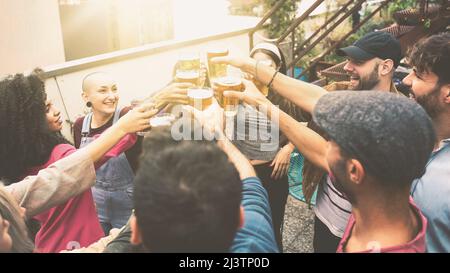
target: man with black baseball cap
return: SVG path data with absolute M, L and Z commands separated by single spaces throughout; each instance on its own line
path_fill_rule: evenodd
M 399 64 L 402 55 L 400 44 L 391 34 L 381 31 L 368 33 L 350 46 L 338 49 L 336 53 L 341 56 L 346 56 L 348 60 L 347 64 L 344 66 L 344 70 L 350 75 L 350 83 L 347 89 L 356 90 L 376 90 L 397 92 L 392 82 L 393 73 L 395 69 Z

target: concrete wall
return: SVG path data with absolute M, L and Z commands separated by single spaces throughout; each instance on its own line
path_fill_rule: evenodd
M 65 61 L 64 50 L 59 20 L 58 0 L 41 0 L 37 1 L 23 0 L 0 0 L 0 75 L 16 73 L 42 66 L 64 62 Z
M 128 105 L 133 98 L 152 94 L 167 84 L 171 79 L 173 67 L 181 52 L 195 52 L 204 53 L 207 48 L 217 46 L 227 46 L 234 55 L 248 55 L 249 46 L 248 29 L 239 32 L 200 39 L 196 41 L 180 41 L 164 42 L 157 44 L 93 57 L 44 68 L 52 77 L 46 81 L 46 88 L 48 96 L 61 111 L 66 120 L 75 121 L 77 117 L 84 114 L 85 108 L 81 96 L 81 83 L 84 76 L 91 72 L 102 71 L 112 74 L 117 81 L 120 97 L 120 105 Z M 70 137 L 70 127 L 68 121 L 64 125 L 63 134 Z M 144 55 L 130 57 L 130 52 L 135 52 L 145 51 Z

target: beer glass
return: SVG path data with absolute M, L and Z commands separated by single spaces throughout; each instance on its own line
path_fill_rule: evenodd
M 200 69 L 200 59 L 199 54 L 195 53 L 184 53 L 179 56 L 178 64 L 178 68 L 176 69 L 183 71 L 199 71 Z
M 170 113 L 160 113 L 150 119 L 150 124 L 152 128 L 155 127 L 167 126 L 171 126 L 172 124 L 175 120 L 176 119 L 174 115 Z
M 191 83 L 195 85 L 196 86 L 200 86 L 200 72 L 197 70 L 183 71 L 185 70 L 177 70 L 176 73 L 175 78 L 175 82 L 184 83 Z
M 139 106 L 143 104 L 149 103 L 153 103 L 152 109 L 156 107 L 156 102 L 153 97 L 140 97 L 132 100 L 130 104 L 132 108 L 138 107 Z M 151 129 L 147 129 L 147 130 L 137 132 L 135 133 L 139 136 L 143 136 Z
M 212 63 L 211 60 L 212 58 L 226 56 L 229 54 L 228 49 L 222 49 L 216 48 L 218 49 L 210 49 L 206 52 L 207 58 L 208 67 L 209 75 L 210 80 L 213 80 L 217 78 L 226 76 L 227 74 L 227 66 L 226 64 L 222 64 Z
M 211 106 L 213 97 L 213 91 L 209 88 L 191 88 L 193 89 L 188 89 L 188 91 L 189 105 L 201 111 L 202 111 Z
M 225 116 L 233 116 L 237 114 L 237 107 L 240 101 L 236 98 L 223 97 L 223 92 L 228 91 L 235 91 L 244 92 L 244 86 L 241 79 L 235 76 L 226 76 L 217 79 L 214 83 L 214 90 L 218 101 L 221 106 L 224 110 Z

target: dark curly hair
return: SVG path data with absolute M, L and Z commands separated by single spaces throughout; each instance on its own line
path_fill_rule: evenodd
M 438 76 L 439 80 L 439 84 L 445 84 L 450 83 L 450 73 L 448 73 L 448 67 L 450 63 L 450 33 L 448 32 L 438 34 L 434 35 L 414 45 L 410 51 L 407 58 L 410 65 L 415 66 L 419 73 L 428 72 L 432 72 Z
M 9 184 L 19 181 L 26 173 L 28 169 L 44 164 L 48 159 L 53 148 L 59 144 L 69 142 L 59 133 L 51 132 L 47 124 L 45 103 L 46 97 L 44 81 L 41 75 L 42 70 L 36 69 L 28 76 L 21 74 L 11 75 L 0 81 L 0 178 L 5 184 Z

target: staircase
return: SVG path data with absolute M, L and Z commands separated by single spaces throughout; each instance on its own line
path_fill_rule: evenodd
M 399 40 L 404 56 L 409 47 L 421 39 L 439 32 L 444 31 L 448 28 L 450 19 L 450 0 L 442 0 L 437 3 L 431 3 L 427 0 L 418 0 L 418 8 L 412 8 L 395 12 L 393 16 L 395 23 L 378 31 L 385 31 L 391 33 Z M 371 13 L 366 16 L 348 32 L 332 45 L 326 48 L 318 55 L 309 61 L 307 65 L 296 78 L 307 75 L 309 81 L 322 86 L 330 82 L 348 80 L 348 77 L 343 68 L 347 61 L 336 64 L 330 64 L 324 62 L 325 57 L 330 54 L 346 40 L 385 7 L 395 0 L 386 0 L 380 1 L 378 6 Z M 302 41 L 296 42 L 294 38 L 291 44 L 292 60 L 287 65 L 288 69 L 294 70 L 300 60 L 306 56 L 311 50 L 319 44 L 334 30 L 345 20 L 356 11 L 358 11 L 366 0 L 350 0 L 341 6 L 323 25 L 307 38 Z M 293 20 L 291 24 L 280 37 L 271 41 L 279 45 L 289 37 L 294 37 L 294 33 L 299 26 L 324 0 L 317 0 L 302 14 Z M 250 43 L 250 50 L 254 44 L 254 36 L 256 32 L 264 27 L 270 17 L 284 4 L 285 0 L 279 0 L 275 6 L 265 15 L 257 26 L 249 33 Z

